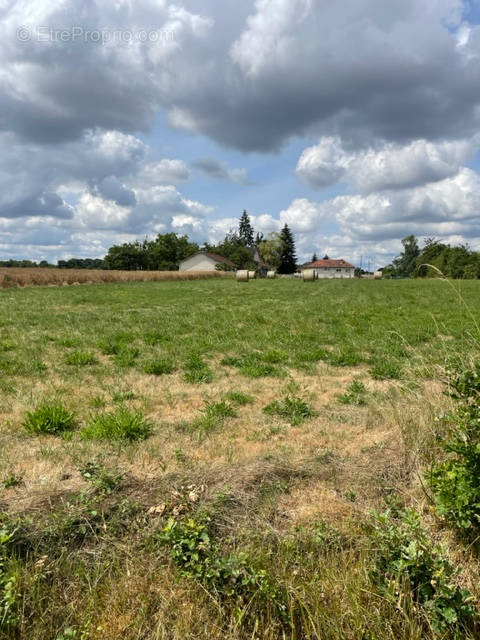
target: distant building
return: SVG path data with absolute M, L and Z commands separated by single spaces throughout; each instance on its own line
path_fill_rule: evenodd
M 236 265 L 229 260 L 219 255 L 207 252 L 198 252 L 179 262 L 179 271 L 215 271 L 219 269 L 236 271 Z
M 342 259 L 334 259 L 326 258 L 302 265 L 301 269 L 313 269 L 315 272 L 318 278 L 354 278 L 355 272 L 355 266 Z

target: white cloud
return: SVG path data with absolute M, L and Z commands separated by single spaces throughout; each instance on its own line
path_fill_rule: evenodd
M 282 225 L 287 224 L 293 232 L 304 233 L 318 231 L 326 220 L 328 215 L 328 207 L 326 203 L 314 203 L 305 198 L 301 198 L 293 200 L 288 208 L 280 212 L 280 220 Z
M 318 144 L 304 150 L 297 164 L 296 172 L 299 179 L 313 188 L 323 188 L 341 181 L 347 182 L 364 193 L 387 190 L 403 189 L 431 182 L 439 181 L 457 174 L 461 168 L 473 155 L 480 145 L 478 137 L 467 140 L 432 142 L 423 139 L 415 140 L 404 146 L 386 143 L 379 147 L 355 151 L 349 151 L 344 148 L 341 139 L 337 137 L 323 137 Z

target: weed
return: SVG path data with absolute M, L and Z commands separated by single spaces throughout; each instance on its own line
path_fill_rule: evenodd
M 251 395 L 239 392 L 232 391 L 225 394 L 226 399 L 230 401 L 233 404 L 239 406 L 245 406 L 254 402 L 254 398 Z
M 157 376 L 170 374 L 175 371 L 175 366 L 172 361 L 165 359 L 157 358 L 146 363 L 143 368 L 143 371 L 148 374 Z
M 123 407 L 121 407 L 115 411 L 97 414 L 91 418 L 86 428 L 82 430 L 81 434 L 84 439 L 100 440 L 104 439 L 108 440 L 133 441 L 146 439 L 151 433 L 153 429 L 152 423 L 146 421 L 142 413 L 130 411 Z
M 438 434 L 438 443 L 446 456 L 445 460 L 434 463 L 426 477 L 433 491 L 436 509 L 439 515 L 467 534 L 476 536 L 480 528 L 480 408 L 478 401 L 480 388 L 479 375 L 480 366 L 452 376 L 449 392 L 461 404 L 456 412 L 446 418 L 447 432 Z
M 201 416 L 199 417 L 192 423 L 191 428 L 197 433 L 200 438 L 207 436 L 211 432 L 222 426 L 226 418 L 232 418 L 238 416 L 232 406 L 224 400 L 221 401 L 217 402 L 207 401 Z
M 286 598 L 282 590 L 269 579 L 267 572 L 254 566 L 246 553 L 237 552 L 226 555 L 221 554 L 217 545 L 212 538 L 209 529 L 210 520 L 208 516 L 198 520 L 191 518 L 179 522 L 171 518 L 158 537 L 160 542 L 169 549 L 170 556 L 184 577 L 196 579 L 205 585 L 211 592 L 220 597 L 226 605 L 232 600 L 233 608 L 248 605 L 248 609 L 264 605 L 266 601 L 273 605 L 283 619 L 286 608 Z
M 94 365 L 98 363 L 98 361 L 96 357 L 93 353 L 85 351 L 76 350 L 66 355 L 65 360 L 66 364 L 70 365 L 81 366 Z
M 213 379 L 213 374 L 211 370 L 199 354 L 193 353 L 188 356 L 184 366 L 185 370 L 184 377 L 184 381 L 191 383 L 210 383 Z
M 27 413 L 23 425 L 26 430 L 32 434 L 55 434 L 73 430 L 76 426 L 76 421 L 73 413 L 68 410 L 63 406 L 59 404 L 43 404 L 33 411 Z
M 97 395 L 91 398 L 89 402 L 90 406 L 94 408 L 101 408 L 105 407 L 107 403 L 106 399 L 103 396 Z
M 277 415 L 284 418 L 293 426 L 297 426 L 307 419 L 315 416 L 318 414 L 302 399 L 292 395 L 286 395 L 282 401 L 275 401 L 265 406 L 263 410 L 266 413 L 270 415 Z
M 146 345 L 155 346 L 159 344 L 163 344 L 171 341 L 171 337 L 165 331 L 158 330 L 150 332 L 145 334 L 143 339 Z
M 123 485 L 123 474 L 110 470 L 95 462 L 89 462 L 86 463 L 79 468 L 79 471 L 83 478 L 92 483 L 95 487 L 99 489 L 102 494 L 109 494 L 120 489 Z
M 126 401 L 133 400 L 137 397 L 135 393 L 132 391 L 117 391 L 112 394 L 112 398 L 113 402 L 118 403 L 120 403 Z
M 23 484 L 23 476 L 15 474 L 16 473 L 11 473 L 2 481 L 2 485 L 5 489 L 18 487 L 19 486 Z
M 401 365 L 397 362 L 390 360 L 385 359 L 381 360 L 375 361 L 369 371 L 370 375 L 375 379 L 399 379 L 402 373 L 402 369 Z
M 385 595 L 400 606 L 402 601 L 398 596 L 406 586 L 410 589 L 414 601 L 421 605 L 436 632 L 443 635 L 449 630 L 472 620 L 475 615 L 471 594 L 468 590 L 459 588 L 452 580 L 457 573 L 446 559 L 447 550 L 431 541 L 429 536 L 422 528 L 419 514 L 413 508 L 403 512 L 395 512 L 388 510 L 382 514 L 374 514 L 376 521 L 372 535 L 376 545 L 376 568 L 373 577 Z
M 361 382 L 355 379 L 349 386 L 346 393 L 337 395 L 339 402 L 343 404 L 351 404 L 359 406 L 366 404 L 365 396 L 367 391 L 365 385 Z
M 135 347 L 127 347 L 123 346 L 113 357 L 113 361 L 115 365 L 121 368 L 129 368 L 134 366 L 135 362 L 138 357 L 140 353 L 139 349 Z
M 17 592 L 17 581 L 15 573 L 8 569 L 8 549 L 15 532 L 10 530 L 6 524 L 0 525 L 0 629 L 14 627 L 17 621 L 17 613 L 16 609 L 19 594 Z
M 352 367 L 358 365 L 362 360 L 361 356 L 357 352 L 350 348 L 342 348 L 335 352 L 328 354 L 327 360 L 331 365 L 336 366 L 348 366 Z

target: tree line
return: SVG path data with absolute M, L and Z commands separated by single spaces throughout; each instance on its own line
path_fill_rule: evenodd
M 290 274 L 296 271 L 297 262 L 294 236 L 286 223 L 280 232 L 272 232 L 265 237 L 261 232 L 256 234 L 248 214 L 245 210 L 239 220 L 238 227 L 229 231 L 223 240 L 217 244 L 206 243 L 200 247 L 197 243 L 190 241 L 187 235 L 178 235 L 173 232 L 157 235 L 154 239 L 130 242 L 111 246 L 103 259 L 79 258 L 72 258 L 68 260 L 59 260 L 56 265 L 50 264 L 46 261 L 36 262 L 28 260 L 16 260 L 0 261 L 0 267 L 55 267 L 66 269 L 150 270 L 161 271 L 178 270 L 181 261 L 201 250 L 219 255 L 231 261 L 240 269 L 254 269 L 258 266 L 256 258 L 260 258 L 267 267 L 284 274 Z M 221 265 L 222 269 L 228 267 Z
M 383 276 L 388 278 L 425 277 L 436 277 L 440 271 L 445 277 L 456 279 L 480 279 L 480 253 L 470 249 L 468 245 L 453 246 L 441 242 L 433 238 L 426 238 L 421 249 L 416 236 L 410 235 L 402 239 L 403 252 L 393 260 L 391 264 L 382 269 Z

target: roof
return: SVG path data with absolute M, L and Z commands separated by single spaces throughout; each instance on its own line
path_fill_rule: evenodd
M 198 255 L 206 256 L 213 260 L 214 262 L 219 263 L 223 263 L 229 266 L 236 268 L 237 265 L 228 259 L 220 255 L 208 252 L 201 251 L 193 254 L 189 256 L 180 262 L 182 263 L 191 258 Z
M 322 259 L 303 265 L 304 268 L 356 268 L 352 264 L 342 259 Z

